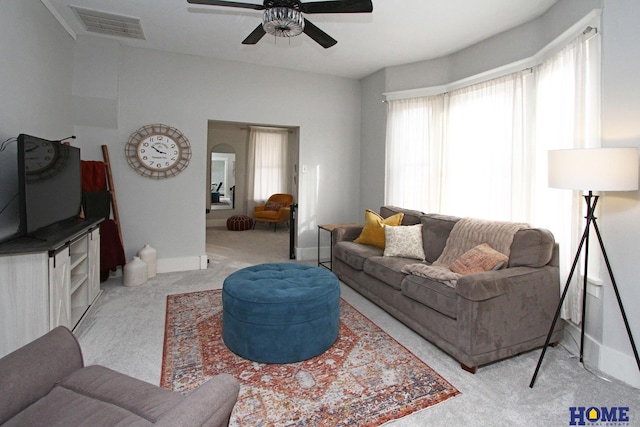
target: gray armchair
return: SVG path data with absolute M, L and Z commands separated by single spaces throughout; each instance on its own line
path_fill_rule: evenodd
M 0 359 L 0 426 L 32 426 L 37 425 L 60 426 L 150 426 L 227 426 L 239 392 L 239 383 L 230 375 L 219 375 L 211 379 L 187 396 L 172 392 L 101 366 L 84 366 L 80 346 L 71 332 L 63 327 L 58 327 L 36 340 Z

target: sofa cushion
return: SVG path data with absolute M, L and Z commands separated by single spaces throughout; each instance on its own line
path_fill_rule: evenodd
M 395 206 L 382 206 L 380 209 L 380 214 L 383 218 L 387 218 L 398 213 L 402 213 L 403 217 L 401 225 L 411 225 L 420 224 L 420 217 L 425 214 L 420 211 L 400 208 Z
M 333 256 L 356 270 L 362 271 L 364 267 L 364 260 L 373 256 L 383 256 L 383 250 L 375 246 L 365 245 L 347 241 L 343 241 L 336 244 L 333 249 Z
M 413 264 L 417 262 L 415 259 L 404 258 L 400 257 L 390 257 L 378 256 L 367 259 L 364 264 L 364 272 L 397 290 L 400 290 L 402 281 L 405 278 L 406 274 L 402 272 L 403 267 L 409 264 Z
M 427 214 L 420 217 L 420 220 L 423 226 L 423 244 L 425 253 L 425 257 L 428 262 L 432 263 L 437 260 L 443 251 L 450 233 L 454 226 L 461 218 L 436 214 Z
M 401 284 L 401 293 L 405 296 L 421 303 L 451 318 L 455 319 L 457 314 L 457 294 L 455 289 L 442 283 L 423 277 L 408 274 Z
M 367 209 L 365 213 L 365 223 L 362 231 L 360 235 L 354 242 L 367 245 L 371 245 L 384 250 L 385 244 L 384 226 L 387 225 L 396 226 L 400 225 L 403 217 L 403 213 L 399 213 L 387 218 L 383 218 L 379 215 L 371 210 Z
M 63 387 L 79 394 L 117 406 L 151 422 L 155 422 L 167 412 L 177 405 L 185 398 L 181 395 L 158 387 L 151 384 L 123 374 L 102 366 L 89 366 L 76 371 L 59 383 L 59 387 Z
M 151 422 L 125 409 L 106 401 L 91 397 L 57 385 L 48 394 L 25 409 L 9 420 L 4 426 L 90 426 L 94 427 L 105 426 L 151 426 Z
M 527 228 L 517 232 L 514 237 L 509 258 L 509 267 L 527 266 L 530 267 L 541 267 L 549 263 L 553 255 L 555 240 L 553 235 L 549 230 L 538 228 Z
M 415 259 L 424 261 L 425 257 L 422 238 L 422 224 L 418 224 L 407 226 L 385 226 L 385 243 L 384 256 L 396 256 Z
M 497 270 L 507 266 L 508 256 L 497 251 L 487 244 L 483 243 L 474 247 L 466 252 L 451 264 L 450 269 L 452 272 L 464 275 L 472 274 L 492 270 Z

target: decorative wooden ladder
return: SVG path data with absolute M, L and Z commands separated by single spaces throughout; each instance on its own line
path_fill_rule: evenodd
M 113 180 L 108 149 L 107 145 L 101 145 L 104 160 L 105 170 L 106 179 L 107 179 L 108 190 L 110 194 L 114 221 L 116 224 L 118 232 L 120 238 L 120 242 L 124 243 L 122 235 L 121 227 L 116 196 Z

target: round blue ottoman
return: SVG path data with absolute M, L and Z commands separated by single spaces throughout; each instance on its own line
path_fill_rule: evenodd
M 257 265 L 240 270 L 232 274 L 225 279 L 222 292 L 223 310 L 223 339 L 229 350 L 242 357 L 256 362 L 279 364 L 298 362 L 319 355 L 331 347 L 338 337 L 340 288 L 337 277 L 327 269 L 296 263 L 272 263 Z

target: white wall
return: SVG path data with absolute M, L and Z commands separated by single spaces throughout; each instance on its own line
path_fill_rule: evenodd
M 76 128 L 89 153 L 97 159 L 102 158 L 98 148 L 102 143 L 108 145 L 113 169 L 126 254 L 128 259 L 147 242 L 158 250 L 158 271 L 198 268 L 205 246 L 205 188 L 202 184 L 207 175 L 207 128 L 209 120 L 278 124 L 300 127 L 300 163 L 307 166 L 308 173 L 300 175 L 298 230 L 298 251 L 301 259 L 315 257 L 317 225 L 351 218 L 358 210 L 357 195 L 360 133 L 360 83 L 354 80 L 223 61 L 207 58 L 119 46 L 118 53 L 101 39 L 87 38 L 78 44 L 75 81 L 85 80 L 82 70 L 91 70 L 98 61 L 118 61 L 117 78 L 112 75 L 99 75 L 92 84 L 111 89 L 117 80 L 118 117 L 116 129 L 109 129 L 110 123 L 103 124 L 101 128 L 82 126 Z M 123 150 L 130 134 L 142 125 L 164 122 L 181 130 L 191 142 L 193 154 L 189 167 L 176 177 L 158 181 L 139 176 L 128 166 Z M 109 90 L 93 90 L 102 97 L 109 97 Z
M 74 51 L 74 41 L 39 0 L 4 0 L 0 17 L 0 93 L 2 101 L 0 105 L 0 141 L 26 133 L 45 138 L 56 139 L 68 137 L 73 133 L 71 92 Z
M 387 105 L 384 101 L 383 95 L 387 74 L 387 70 L 382 70 L 367 77 L 362 80 L 362 108 L 363 112 L 360 169 L 361 167 L 360 182 L 360 195 L 359 199 L 360 207 L 359 216 L 352 218 L 347 222 L 362 222 L 364 218 L 364 209 L 376 210 L 384 204 L 384 195 L 385 183 L 384 162 L 386 138 L 386 127 Z
M 637 21 L 640 16 L 640 3 L 636 0 L 605 0 L 603 19 L 603 86 L 602 117 L 602 145 L 608 147 L 640 147 L 640 49 L 640 28 Z M 640 265 L 638 261 L 640 232 L 640 191 L 625 193 L 606 193 L 602 199 L 602 209 L 600 221 L 604 242 L 635 341 L 640 350 L 640 312 L 637 308 L 640 298 Z M 603 338 L 600 357 L 600 369 L 640 388 L 640 373 L 635 361 L 613 289 L 607 277 L 604 284 L 603 321 Z

